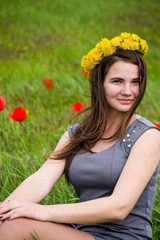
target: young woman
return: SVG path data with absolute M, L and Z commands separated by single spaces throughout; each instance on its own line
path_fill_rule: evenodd
M 67 131 L 62 137 L 52 155 L 38 171 L 24 181 L 0 206 L 0 240 L 23 239 L 32 239 L 31 233 L 37 232 L 41 240 L 76 240 L 136 240 L 152 239 L 152 228 L 151 217 L 156 191 L 159 168 L 160 150 L 160 134 L 157 128 L 149 121 L 135 112 L 141 101 L 145 92 L 147 76 L 145 63 L 143 57 L 147 50 L 147 43 L 134 34 L 124 33 L 112 40 L 104 39 L 82 59 L 82 65 L 89 73 L 91 92 L 91 103 L 86 117 L 79 123 L 69 126 Z M 46 206 L 38 204 L 49 192 L 64 172 L 66 177 L 73 185 L 80 199 L 80 203 L 52 205 Z

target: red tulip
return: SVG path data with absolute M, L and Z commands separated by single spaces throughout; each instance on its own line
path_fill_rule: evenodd
M 6 106 L 6 101 L 1 95 L 0 97 L 0 111 L 2 111 Z
M 159 128 L 160 128 L 160 124 L 156 123 L 152 123 Z
M 82 102 L 78 101 L 76 103 L 72 104 L 72 108 L 73 112 L 78 112 L 84 109 L 84 104 Z
M 43 79 L 43 83 L 45 87 L 49 89 L 53 87 L 54 85 L 54 81 L 51 79 L 45 79 L 44 81 Z
M 13 113 L 8 113 L 9 117 L 16 121 L 24 121 L 26 118 L 26 110 L 24 108 L 20 107 L 16 107 L 15 109 L 14 107 Z
M 83 70 L 84 75 L 87 76 L 88 76 L 89 73 L 85 70 Z

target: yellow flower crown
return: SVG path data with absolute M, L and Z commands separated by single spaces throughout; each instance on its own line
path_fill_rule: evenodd
M 113 54 L 119 49 L 130 50 L 139 52 L 142 56 L 145 56 L 146 52 L 147 54 L 148 46 L 145 40 L 141 39 L 138 35 L 134 34 L 129 34 L 131 33 L 123 32 L 125 33 L 121 33 L 121 35 L 109 40 L 107 38 L 103 38 L 102 41 L 97 44 L 96 47 L 89 51 L 87 55 L 82 57 L 81 65 L 84 69 L 85 71 L 90 72 L 95 66 L 101 62 L 103 58 L 109 56 Z

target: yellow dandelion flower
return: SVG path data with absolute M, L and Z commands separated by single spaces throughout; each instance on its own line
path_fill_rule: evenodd
M 103 51 L 104 46 L 109 44 L 110 41 L 108 39 L 104 38 L 103 38 L 101 42 L 100 42 L 96 45 L 96 49 L 100 50 L 98 51 Z
M 111 40 L 111 42 L 115 47 L 119 47 L 122 41 L 122 37 L 118 36 L 114 38 Z
M 145 55 L 146 54 L 148 50 L 148 46 L 145 40 L 141 39 L 140 43 L 141 51 L 142 55 Z
M 116 50 L 114 46 L 110 44 L 110 45 L 107 49 L 107 45 L 104 49 L 104 56 L 106 57 L 112 55 Z
M 144 56 L 145 56 L 148 50 L 148 46 L 147 46 L 144 52 Z
M 131 36 L 128 38 L 126 39 L 129 40 L 131 42 L 133 42 L 134 41 L 132 37 Z
M 131 41 L 127 39 L 124 39 L 124 40 L 121 45 L 121 48 L 125 50 L 130 50 L 131 46 Z
M 135 51 L 139 49 L 139 43 L 134 41 L 133 41 L 130 46 L 130 50 L 131 50 Z
M 95 61 L 96 62 L 91 62 L 88 58 L 85 65 L 86 72 L 87 70 L 88 72 L 92 69 L 93 69 L 96 64 L 99 64 Z
M 11 47 L 9 48 L 13 47 L 13 43 L 11 41 L 8 45 L 8 47 Z
M 27 51 L 28 49 L 27 45 L 26 47 L 25 45 L 23 48 L 24 51 Z
M 102 53 L 105 57 L 111 55 L 115 52 L 115 48 L 112 44 L 108 39 L 103 39 L 100 46 L 101 46 L 101 49 Z
M 146 50 L 144 49 L 148 48 L 147 44 L 145 40 L 141 40 L 141 42 L 140 42 L 142 50 Z
M 109 40 L 107 38 L 103 38 L 100 42 L 96 44 L 96 47 L 89 51 L 87 55 L 82 58 L 81 64 L 87 72 L 89 72 L 98 64 L 102 61 L 103 58 L 111 55 L 117 51 L 115 50 L 121 49 L 128 50 L 137 51 L 144 56 L 146 53 L 148 49 L 148 46 L 145 40 L 141 39 L 138 35 L 134 34 L 129 34 L 131 33 L 123 32 L 125 33 L 121 33 L 121 35 Z
M 95 48 L 91 50 L 88 55 L 88 59 L 89 57 L 91 61 L 101 61 L 102 59 L 102 53 L 98 51 L 99 50 Z
M 138 35 L 134 34 L 131 35 L 131 36 L 133 40 L 138 42 L 140 39 L 140 37 Z
M 89 72 L 90 70 L 94 68 L 95 64 L 95 62 L 91 61 L 91 59 L 86 57 L 85 55 L 82 60 L 81 64 L 84 68 L 85 70 Z
M 125 39 L 130 37 L 131 36 L 130 33 L 124 32 L 123 34 L 122 32 L 120 36 Z

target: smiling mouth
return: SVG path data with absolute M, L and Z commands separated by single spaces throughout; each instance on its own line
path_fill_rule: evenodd
M 133 103 L 133 99 L 118 99 L 119 102 L 124 104 L 128 104 Z

